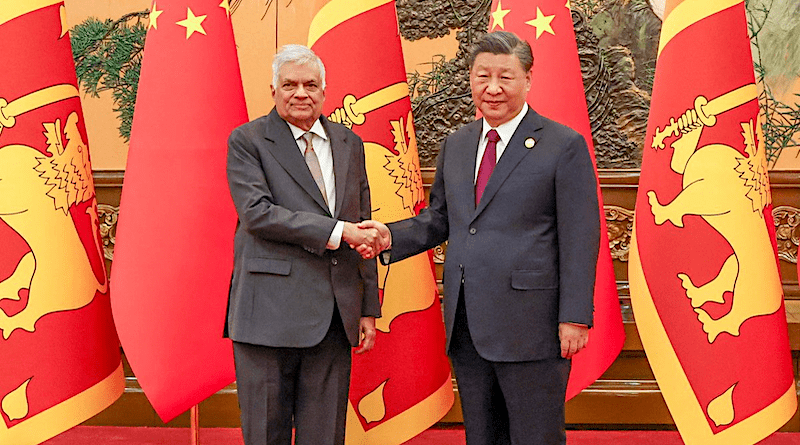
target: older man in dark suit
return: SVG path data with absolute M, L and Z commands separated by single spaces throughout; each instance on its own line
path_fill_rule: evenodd
M 375 340 L 374 318 L 380 315 L 375 261 L 365 260 L 350 247 L 374 241 L 375 231 L 359 230 L 354 223 L 370 217 L 370 201 L 362 140 L 348 129 L 321 116 L 325 86 L 324 64 L 310 49 L 299 45 L 287 45 L 274 57 L 272 93 L 276 105 L 270 114 L 234 129 L 229 139 L 227 170 L 230 189 L 240 220 L 235 237 L 235 257 L 226 330 L 233 343 L 245 445 L 290 444 L 294 425 L 297 445 L 343 444 L 351 360 L 350 347 L 360 345 L 356 353 L 371 350 Z
M 585 346 L 593 317 L 593 290 L 599 242 L 599 227 L 595 172 L 582 135 L 535 112 L 524 102 L 531 85 L 532 54 L 529 44 L 504 31 L 487 34 L 471 51 L 469 62 L 472 97 L 483 117 L 452 134 L 442 143 L 428 207 L 416 217 L 384 226 L 376 222 L 366 222 L 361 225 L 380 229 L 382 245 L 360 249 L 366 254 L 391 246 L 391 250 L 382 254 L 382 261 L 398 261 L 448 240 L 444 277 L 444 298 L 447 346 L 457 378 L 468 444 L 565 444 L 564 400 L 570 367 L 569 358 Z

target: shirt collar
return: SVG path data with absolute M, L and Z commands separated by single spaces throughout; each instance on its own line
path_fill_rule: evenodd
M 500 137 L 501 141 L 505 144 L 510 140 L 517 128 L 529 109 L 527 103 L 524 103 L 522 108 L 516 116 L 507 122 L 502 124 L 495 128 Z M 483 119 L 482 135 L 481 140 L 485 140 L 487 133 L 493 128 Z
M 317 119 L 308 132 L 309 132 L 327 141 L 327 135 L 319 119 Z M 307 132 L 304 130 L 288 122 L 287 122 L 295 140 L 297 140 L 304 136 Z

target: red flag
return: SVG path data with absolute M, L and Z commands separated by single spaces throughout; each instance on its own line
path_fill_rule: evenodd
M 776 249 L 769 183 L 744 4 L 742 0 L 704 1 L 667 2 L 662 31 L 639 187 L 629 269 L 633 307 L 640 336 L 652 368 L 679 432 L 687 444 L 753 444 L 772 433 L 792 417 L 797 402 Z
M 502 30 L 513 32 L 531 45 L 534 59 L 532 71 L 532 85 L 526 101 L 538 112 L 576 130 L 584 136 L 594 163 L 594 151 L 571 13 L 568 0 L 493 0 L 489 31 Z M 594 303 L 594 325 L 589 334 L 588 346 L 574 357 L 566 394 L 567 399 L 572 398 L 599 378 L 618 356 L 624 342 L 624 333 L 614 273 L 610 253 L 602 197 L 598 183 L 597 191 L 600 208 L 600 248 L 596 272 Z
M 125 388 L 118 343 L 112 320 L 89 152 L 63 2 L 42 0 L 20 0 L 5 3 L 0 11 L 0 39 L 3 43 L 0 76 L 0 259 L 0 419 L 0 444 L 39 444 L 97 414 L 116 400 Z
M 146 395 L 162 419 L 166 422 L 235 380 L 231 341 L 222 338 L 232 265 L 233 235 L 237 218 L 227 186 L 225 171 L 227 138 L 232 129 L 248 120 L 227 0 L 157 0 L 152 4 L 121 203 L 112 276 L 114 314 L 123 349 Z
M 395 7 L 393 0 L 332 0 L 316 14 L 309 31 L 309 46 L 326 62 L 327 82 L 325 112 L 333 120 L 350 126 L 365 142 L 365 153 L 374 220 L 391 222 L 414 216 L 424 205 L 424 196 L 404 64 Z M 375 322 L 378 330 L 375 349 L 364 355 L 354 355 L 347 423 L 346 443 L 388 445 L 402 443 L 422 432 L 443 417 L 451 407 L 454 399 L 449 363 L 445 355 L 443 322 L 430 254 L 421 254 L 387 267 L 379 264 L 379 283 L 383 316 Z

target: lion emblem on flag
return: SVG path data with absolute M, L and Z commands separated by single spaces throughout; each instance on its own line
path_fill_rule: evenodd
M 731 146 L 717 143 L 698 146 L 703 128 L 715 125 L 717 114 L 730 110 L 755 98 L 754 85 L 747 85 L 710 101 L 702 96 L 697 97 L 693 106 L 663 129 L 657 129 L 653 142 L 653 148 L 664 149 L 664 137 L 674 134 L 680 137 L 672 143 L 671 170 L 682 176 L 682 190 L 670 202 L 662 204 L 654 190 L 647 191 L 648 201 L 656 225 L 663 225 L 668 221 L 678 228 L 684 228 L 683 217 L 689 215 L 699 216 L 728 242 L 733 251 L 724 261 L 715 277 L 704 284 L 692 278 L 692 270 L 681 271 L 677 276 L 710 344 L 714 343 L 722 333 L 739 336 L 742 325 L 751 318 L 772 314 L 781 309 L 782 289 L 779 277 L 767 268 L 776 261 L 763 211 L 771 202 L 767 166 L 760 129 L 752 121 L 740 123 L 744 153 Z M 707 413 L 718 426 L 729 424 L 734 418 L 732 395 L 736 382 L 708 404 Z M 704 307 L 706 303 L 725 303 L 725 293 L 732 293 L 730 311 L 714 319 Z
M 33 333 L 37 321 L 47 314 L 78 309 L 87 305 L 94 299 L 96 292 L 106 293 L 107 279 L 102 284 L 97 280 L 69 210 L 73 206 L 90 201 L 87 211 L 96 230 L 99 226 L 88 149 L 78 129 L 78 115 L 73 111 L 67 118 L 63 128 L 60 119 L 43 124 L 47 147 L 47 155 L 26 145 L 10 145 L 0 148 L 0 218 L 26 241 L 31 250 L 22 257 L 11 276 L 0 282 L 0 299 L 20 300 L 19 291 L 28 290 L 28 302 L 23 310 L 11 317 L 0 310 L 0 331 L 5 340 L 18 328 Z M 95 244 L 101 259 L 100 243 L 94 230 Z

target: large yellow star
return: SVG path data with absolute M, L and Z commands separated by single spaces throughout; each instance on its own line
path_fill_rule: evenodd
M 188 40 L 190 36 L 192 36 L 194 32 L 198 32 L 206 36 L 206 32 L 202 26 L 202 23 L 208 15 L 195 16 L 192 10 L 187 7 L 187 18 L 183 20 L 175 23 L 186 28 L 186 39 Z
M 545 31 L 555 36 L 555 34 L 551 26 L 551 23 L 555 16 L 556 15 L 545 16 L 540 9 L 537 7 L 535 19 L 525 23 L 536 28 L 536 36 L 537 40 Z
M 504 29 L 504 18 L 511 10 L 502 10 L 501 0 L 498 0 L 497 7 L 494 12 L 491 13 L 493 19 L 493 23 L 491 31 L 492 31 L 498 26 L 502 29 Z
M 163 13 L 163 10 L 158 10 L 157 7 L 156 3 L 154 0 L 149 16 L 149 22 L 148 29 L 152 28 L 157 29 L 157 20 L 159 16 Z
M 228 18 L 230 18 L 230 5 L 229 0 L 222 0 L 222 2 L 218 5 L 225 10 Z

